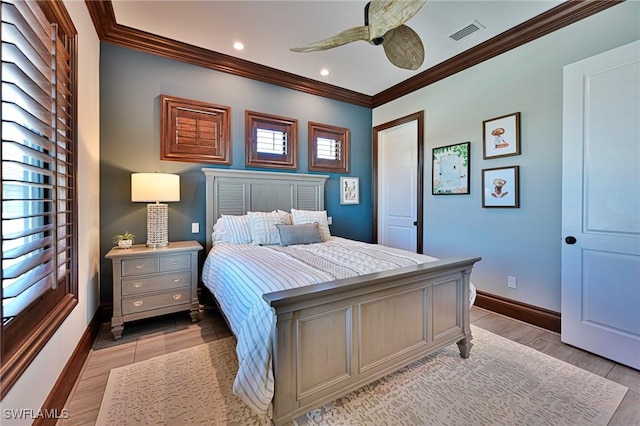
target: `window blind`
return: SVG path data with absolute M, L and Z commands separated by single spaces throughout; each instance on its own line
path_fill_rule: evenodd
M 38 3 L 8 0 L 2 2 L 2 216 L 2 319 L 3 329 L 8 326 L 36 302 L 45 299 L 48 293 L 58 294 L 70 292 L 74 256 L 75 166 L 75 150 L 72 128 L 73 107 L 72 66 L 70 47 L 65 37 L 60 37 L 57 25 L 50 22 Z M 3 340 L 3 354 L 11 350 Z M 65 291 L 54 291 L 63 286 Z
M 334 160 L 339 160 L 342 158 L 342 154 L 341 141 L 333 139 L 318 137 L 316 141 L 316 147 L 317 149 L 316 156 L 319 159 Z
M 226 106 L 218 105 L 184 98 L 180 98 L 162 94 L 160 98 L 161 147 L 160 160 L 180 161 L 231 165 L 231 108 Z
M 178 108 L 176 112 L 176 139 L 178 144 L 192 145 L 197 146 L 201 145 L 210 146 L 216 148 L 218 144 L 218 130 L 221 126 L 221 118 L 219 115 Z
M 281 131 L 259 128 L 256 129 L 256 140 L 257 152 L 261 153 L 283 155 L 287 155 L 287 134 Z

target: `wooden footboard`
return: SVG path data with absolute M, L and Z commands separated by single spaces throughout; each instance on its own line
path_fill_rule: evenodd
M 277 327 L 274 357 L 275 391 L 273 403 L 273 420 L 276 425 L 287 424 L 298 416 L 430 354 L 457 341 L 462 358 L 467 358 L 472 347 L 469 314 L 469 278 L 473 265 L 480 257 L 442 260 L 395 270 L 267 294 L 262 297 L 276 310 Z

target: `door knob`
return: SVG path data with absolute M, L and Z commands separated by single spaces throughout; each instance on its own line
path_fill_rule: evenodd
M 576 243 L 577 241 L 577 239 L 575 237 L 571 236 L 567 236 L 565 239 L 566 244 L 572 245 Z

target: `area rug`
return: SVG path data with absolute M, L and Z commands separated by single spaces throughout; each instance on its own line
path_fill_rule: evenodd
M 472 326 L 474 346 L 468 359 L 461 359 L 456 345 L 452 345 L 409 366 L 296 419 L 295 425 L 591 425 L 606 425 L 627 391 L 626 387 L 479 328 Z M 227 338 L 112 370 L 110 374 L 97 421 L 97 425 L 262 425 L 268 423 L 251 412 L 242 401 L 232 393 L 232 385 L 237 367 L 234 338 Z

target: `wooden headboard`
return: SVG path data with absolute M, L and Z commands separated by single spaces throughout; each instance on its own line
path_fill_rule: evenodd
M 273 172 L 204 168 L 202 170 L 206 177 L 206 246 L 207 251 L 211 248 L 213 227 L 216 221 L 222 214 L 235 215 L 242 215 L 249 211 L 271 211 L 277 209 L 288 211 L 292 208 L 304 210 L 324 210 L 324 186 L 328 175 L 319 175 Z

